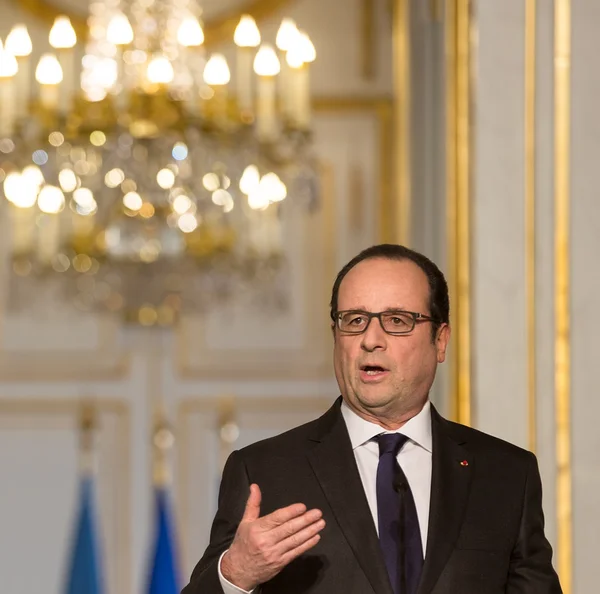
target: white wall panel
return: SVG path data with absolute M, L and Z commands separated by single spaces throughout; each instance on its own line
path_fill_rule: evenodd
M 10 399 L 0 401 L 0 472 L 3 478 L 0 512 L 1 537 L 0 542 L 0 589 L 7 592 L 28 593 L 42 590 L 57 594 L 63 590 L 79 499 L 78 472 L 78 406 L 75 401 Z M 96 461 L 95 498 L 100 546 L 102 551 L 107 594 L 126 594 L 130 586 L 129 532 L 127 523 L 130 488 L 127 478 L 129 458 L 129 429 L 126 406 L 118 402 L 103 407 L 107 411 L 98 415 L 99 428 L 96 440 Z M 28 570 L 33 564 L 36 571 Z
M 523 1 L 511 0 L 506 2 L 478 2 L 476 12 L 478 32 L 474 58 L 474 122 L 473 259 L 473 382 L 474 416 L 477 427 L 522 446 L 527 446 L 526 340 L 525 335 L 524 172 L 524 61 L 525 15 Z
M 600 269 L 596 258 L 600 250 L 600 201 L 598 197 L 600 142 L 600 121 L 598 117 L 598 104 L 594 99 L 600 91 L 600 73 L 592 66 L 600 49 L 600 41 L 595 23 L 600 19 L 600 4 L 589 0 L 582 2 L 572 2 L 571 107 L 572 130 L 571 167 L 571 242 L 572 390 L 572 423 L 571 430 L 573 482 L 574 592 L 580 594 L 595 591 L 598 583 L 598 562 L 593 550 L 597 548 L 600 519 L 598 504 L 600 489 L 600 434 L 597 421 L 600 416 L 600 400 L 598 396 L 597 359 L 600 324 L 598 313 L 600 290 Z

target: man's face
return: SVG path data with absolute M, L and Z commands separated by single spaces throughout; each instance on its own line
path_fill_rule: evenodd
M 434 379 L 437 364 L 444 361 L 450 330 L 445 324 L 440 327 L 433 342 L 431 322 L 418 322 L 411 333 L 399 336 L 388 335 L 381 327 L 379 320 L 373 318 L 364 334 L 352 335 L 344 334 L 334 327 L 334 364 L 336 377 L 343 397 L 349 406 L 362 417 L 371 420 L 392 420 L 403 423 L 420 411 L 425 402 Z M 403 310 L 429 315 L 429 287 L 426 275 L 416 264 L 409 260 L 402 261 L 374 258 L 362 261 L 349 271 L 341 283 L 338 296 L 338 311 L 357 309 L 372 312 L 391 310 Z

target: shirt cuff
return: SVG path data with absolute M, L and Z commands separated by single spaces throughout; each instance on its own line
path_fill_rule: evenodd
M 257 588 L 252 589 L 254 590 L 247 591 L 240 588 L 229 582 L 222 574 L 221 569 L 221 565 L 222 559 L 225 554 L 228 550 L 222 553 L 219 559 L 218 564 L 218 573 L 220 584 L 223 590 L 224 594 L 254 594 L 258 592 Z

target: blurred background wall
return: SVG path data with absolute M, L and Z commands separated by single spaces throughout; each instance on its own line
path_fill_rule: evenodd
M 600 411 L 595 392 L 595 303 L 600 281 L 596 259 L 599 243 L 600 204 L 594 192 L 599 152 L 595 95 L 600 79 L 594 65 L 600 42 L 596 33 L 600 9 L 593 0 L 542 2 L 531 0 L 206 0 L 201 3 L 206 45 L 185 67 L 221 51 L 233 68 L 229 93 L 240 101 L 243 82 L 233 66 L 243 63 L 232 37 L 241 15 L 254 14 L 263 39 L 274 45 L 282 17 L 292 18 L 311 38 L 317 58 L 306 67 L 310 82 L 310 107 L 307 119 L 294 120 L 311 155 L 292 151 L 288 163 L 313 175 L 319 190 L 309 201 L 291 182 L 278 213 L 275 236 L 285 258 L 285 268 L 276 273 L 278 293 L 261 308 L 251 291 L 267 283 L 262 276 L 250 279 L 250 289 L 232 289 L 227 303 L 216 292 L 201 312 L 164 310 L 145 301 L 143 280 L 123 296 L 135 304 L 126 314 L 101 312 L 63 290 L 68 276 L 24 274 L 17 243 L 25 235 L 38 247 L 49 221 L 70 211 L 27 218 L 4 198 L 1 211 L 0 436 L 0 590 L 18 593 L 66 591 L 82 493 L 77 484 L 92 468 L 94 532 L 107 594 L 148 592 L 156 525 L 154 489 L 167 488 L 180 585 L 184 584 L 207 543 L 222 465 L 230 451 L 314 418 L 339 394 L 332 373 L 328 307 L 331 285 L 338 270 L 362 248 L 383 241 L 407 243 L 437 261 L 451 282 L 453 339 L 449 360 L 441 369 L 431 398 L 442 413 L 535 451 L 542 471 L 547 529 L 565 592 L 583 594 L 596 591 L 594 548 L 600 517 L 597 507 L 599 434 L 594 425 Z M 67 14 L 81 38 L 88 6 L 71 0 L 0 0 L 0 38 L 4 43 L 14 23 L 26 23 L 34 46 L 29 61 L 32 104 L 44 99 L 33 73 L 41 55 L 52 50 L 47 37 L 56 15 Z M 17 138 L 7 123 L 24 102 L 22 88 L 4 72 L 0 64 L 2 138 Z M 280 54 L 279 109 L 288 84 L 298 97 L 308 89 Z M 2 182 L 16 168 L 18 151 L 5 144 L 0 156 Z M 60 120 L 44 120 L 53 109 L 22 113 L 43 119 L 48 154 L 47 131 L 68 131 Z M 247 211 L 236 223 L 260 243 L 260 226 L 248 232 L 255 213 Z M 84 55 L 82 40 L 72 51 L 75 65 Z M 194 165 L 191 176 L 199 179 L 211 170 Z M 113 10 L 119 2 L 105 1 L 93 10 Z M 243 210 L 233 189 L 234 214 Z M 18 99 L 9 107 L 7 85 Z

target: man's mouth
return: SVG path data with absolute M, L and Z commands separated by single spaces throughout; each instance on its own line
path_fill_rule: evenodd
M 387 369 L 381 366 L 377 365 L 361 365 L 360 368 L 361 372 L 368 376 L 377 376 L 382 374 L 388 371 Z

